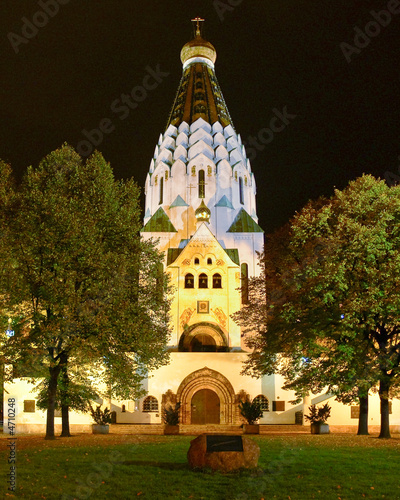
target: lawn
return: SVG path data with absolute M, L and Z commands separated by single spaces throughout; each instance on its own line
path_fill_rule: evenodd
M 288 499 L 292 500 L 325 499 L 400 499 L 400 436 L 396 435 L 390 440 L 380 440 L 373 436 L 333 435 L 305 435 L 257 436 L 252 438 L 260 444 L 261 454 L 258 470 L 227 474 L 190 470 L 186 461 L 186 455 L 192 436 L 129 436 L 113 435 L 103 436 L 81 435 L 49 441 L 33 436 L 17 437 L 17 485 L 15 494 L 6 490 L 4 478 L 9 471 L 7 439 L 0 438 L 1 453 L 0 458 L 3 498 L 84 499 L 122 499 L 145 498 L 153 500 L 183 498 L 214 500 Z

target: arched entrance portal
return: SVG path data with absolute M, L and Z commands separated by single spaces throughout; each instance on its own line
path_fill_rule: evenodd
M 191 401 L 191 424 L 220 424 L 220 401 L 218 395 L 213 391 L 209 389 L 201 389 L 194 394 Z
M 237 422 L 236 413 L 235 394 L 232 385 L 226 377 L 217 371 L 205 367 L 190 374 L 183 380 L 178 389 L 177 394 L 177 399 L 181 404 L 181 409 L 180 422 L 183 424 L 195 424 L 197 419 L 212 418 L 216 420 L 212 422 L 208 420 L 206 423 L 211 423 L 232 424 Z M 209 416 L 204 417 L 199 417 L 205 413 Z M 219 416 L 217 409 L 219 403 Z
M 228 343 L 226 336 L 222 329 L 217 325 L 205 322 L 201 322 L 186 328 L 179 341 L 179 350 L 182 352 L 225 352 L 229 350 Z

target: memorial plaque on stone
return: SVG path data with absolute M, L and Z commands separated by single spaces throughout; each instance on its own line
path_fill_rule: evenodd
M 207 467 L 216 470 L 227 472 L 238 470 L 244 468 L 250 469 L 257 467 L 260 451 L 259 446 L 252 440 L 244 436 L 238 435 L 211 435 L 203 434 L 192 440 L 188 452 L 188 461 L 191 468 L 202 468 Z
M 233 451 L 238 452 L 243 452 L 243 447 L 242 436 L 236 435 L 206 435 L 207 450 L 206 448 L 207 453 L 212 452 L 229 452 Z

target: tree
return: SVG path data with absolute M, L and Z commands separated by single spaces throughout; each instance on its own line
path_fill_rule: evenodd
M 115 181 L 110 166 L 97 151 L 84 163 L 71 146 L 65 145 L 44 158 L 37 168 L 29 167 L 19 189 L 12 189 L 10 175 L 1 182 L 0 195 L 4 200 L 0 211 L 1 235 L 0 255 L 4 263 L 1 277 L 7 309 L 23 310 L 23 320 L 29 322 L 29 327 L 8 341 L 7 354 L 13 358 L 33 353 L 45 363 L 48 370 L 48 385 L 46 438 L 54 438 L 54 414 L 59 376 L 63 372 L 64 389 L 68 384 L 68 367 L 70 363 L 91 362 L 100 382 L 105 383 L 111 394 L 117 397 L 134 396 L 140 389 L 140 383 L 147 372 L 167 362 L 166 344 L 169 334 L 168 320 L 169 304 L 167 279 L 159 280 L 159 270 L 163 260 L 153 243 L 140 239 L 139 187 L 132 181 Z
M 58 380 L 55 402 L 55 409 L 61 411 L 62 423 L 62 428 L 61 437 L 70 437 L 69 422 L 69 410 L 85 413 L 88 413 L 88 401 L 99 399 L 98 389 L 94 386 L 92 378 L 90 375 L 93 366 L 86 366 L 80 361 L 79 369 L 76 367 L 65 366 L 62 371 Z M 48 406 L 49 380 L 45 373 L 43 378 L 36 388 L 38 393 L 37 402 L 37 407 L 43 410 L 47 410 Z
M 381 438 L 389 438 L 389 399 L 400 380 L 400 186 L 388 187 L 385 182 L 366 175 L 352 182 L 342 191 L 336 190 L 333 197 L 310 203 L 292 219 L 290 224 L 267 242 L 262 262 L 265 272 L 263 277 L 250 283 L 250 301 L 237 317 L 248 333 L 247 342 L 253 351 L 246 369 L 253 374 L 272 373 L 277 370 L 287 378 L 286 388 L 296 389 L 299 396 L 311 389 L 318 391 L 325 386 L 346 403 L 356 396 L 366 405 L 369 389 L 378 383 L 381 406 Z M 251 335 L 252 321 L 258 330 Z

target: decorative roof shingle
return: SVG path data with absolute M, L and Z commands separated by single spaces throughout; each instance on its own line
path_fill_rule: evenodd
M 253 233 L 264 232 L 261 228 L 247 212 L 242 208 L 237 215 L 235 219 L 227 232 L 235 233 L 242 232 L 249 233 Z
M 149 221 L 145 225 L 142 230 L 142 232 L 177 232 L 164 210 L 160 207 L 153 215 Z

